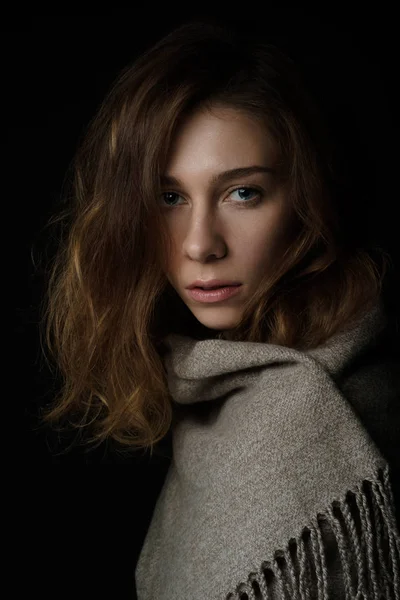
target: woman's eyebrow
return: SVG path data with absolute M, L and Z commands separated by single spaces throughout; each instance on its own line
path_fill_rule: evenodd
M 247 167 L 241 167 L 221 172 L 215 175 L 211 179 L 211 184 L 215 185 L 223 183 L 235 178 L 247 176 L 256 173 L 273 173 L 276 171 L 269 167 L 255 165 Z M 179 179 L 171 175 L 165 174 L 160 176 L 160 181 L 161 185 L 182 185 Z

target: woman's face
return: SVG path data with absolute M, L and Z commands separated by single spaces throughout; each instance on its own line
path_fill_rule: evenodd
M 267 270 L 282 256 L 289 243 L 293 212 L 287 200 L 284 187 L 274 170 L 279 158 L 276 145 L 266 128 L 258 121 L 233 108 L 221 107 L 210 112 L 203 110 L 196 112 L 184 121 L 176 133 L 163 177 L 159 202 L 172 243 L 173 252 L 167 259 L 167 278 L 177 293 L 193 314 L 204 326 L 217 330 L 229 330 L 237 324 L 240 318 L 244 301 L 254 293 Z M 197 280 L 208 281 L 214 279 L 241 283 L 235 295 L 215 302 L 204 302 L 191 296 L 187 287 Z M 245 174 L 228 174 L 230 170 L 255 168 L 261 168 Z

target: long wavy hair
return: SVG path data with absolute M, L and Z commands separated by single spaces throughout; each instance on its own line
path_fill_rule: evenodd
M 355 227 L 355 199 L 335 165 L 336 150 L 332 131 L 307 86 L 295 61 L 275 46 L 252 33 L 204 20 L 188 22 L 175 29 L 142 54 L 120 74 L 87 129 L 74 160 L 67 208 L 53 217 L 48 224 L 58 228 L 58 249 L 48 266 L 48 284 L 42 307 L 42 347 L 48 363 L 62 378 L 61 391 L 44 413 L 45 423 L 64 423 L 90 431 L 90 443 L 111 439 L 137 449 L 150 449 L 168 434 L 175 419 L 163 363 L 163 339 L 170 331 L 202 338 L 223 336 L 202 326 L 171 287 L 165 275 L 165 261 L 171 246 L 156 202 L 166 159 L 177 127 L 183 118 L 198 108 L 222 106 L 232 107 L 261 119 L 277 143 L 281 154 L 280 168 L 298 224 L 285 254 L 266 274 L 256 294 L 244 303 L 241 321 L 224 336 L 231 340 L 272 343 L 303 349 L 314 348 L 350 324 L 378 301 L 390 258 L 380 246 L 369 243 L 358 215 Z

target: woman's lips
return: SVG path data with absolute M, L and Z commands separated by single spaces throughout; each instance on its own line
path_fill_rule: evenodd
M 218 302 L 229 299 L 239 293 L 241 286 L 241 284 L 237 285 L 223 286 L 215 289 L 210 289 L 208 290 L 198 287 L 186 290 L 191 298 L 199 302 L 208 303 Z

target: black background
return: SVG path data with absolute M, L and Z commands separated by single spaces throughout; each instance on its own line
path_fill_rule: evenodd
M 5 137 L 4 205 L 11 208 L 11 219 L 4 218 L 5 264 L 11 254 L 13 264 L 9 288 L 15 296 L 14 334 L 15 353 L 9 374 L 4 377 L 11 383 L 6 399 L 22 413 L 8 429 L 12 434 L 8 463 L 17 464 L 10 487 L 18 513 L 14 519 L 11 564 L 16 573 L 11 596 L 16 598 L 27 591 L 43 598 L 134 598 L 133 570 L 168 463 L 160 459 L 147 463 L 135 453 L 122 456 L 106 445 L 89 453 L 79 446 L 60 456 L 55 436 L 37 428 L 38 409 L 51 398 L 54 382 L 41 361 L 37 327 L 39 303 L 43 292 L 43 272 L 34 266 L 32 258 L 41 256 L 48 241 L 43 226 L 58 204 L 66 172 L 81 136 L 119 70 L 174 26 L 188 18 L 210 15 L 188 11 L 179 14 L 154 8 L 130 13 L 118 12 L 102 16 L 18 15 L 4 19 L 1 34 L 3 73 L 3 97 L 10 105 L 3 113 Z M 349 141 L 343 146 L 357 185 L 376 206 L 376 223 L 395 263 L 399 266 L 398 229 L 394 211 L 398 200 L 398 118 L 395 94 L 398 52 L 394 14 L 380 5 L 378 13 L 364 7 L 354 15 L 332 4 L 325 4 L 323 14 L 297 9 L 263 7 L 263 13 L 237 13 L 232 7 L 225 15 L 225 20 L 265 22 L 266 34 L 283 39 L 285 45 L 298 48 L 314 89 Z M 80 466 L 104 466 L 114 464 L 125 469 L 85 469 L 84 474 Z M 398 290 L 398 280 L 394 282 L 393 293 Z

